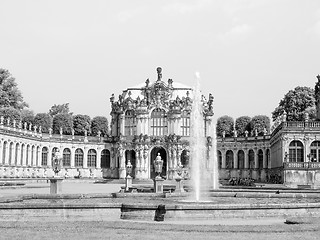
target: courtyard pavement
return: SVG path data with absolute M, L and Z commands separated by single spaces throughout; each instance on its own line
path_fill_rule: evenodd
M 62 194 L 103 194 L 119 192 L 119 191 L 124 184 L 120 183 L 119 181 L 115 183 L 95 183 L 95 180 L 64 180 L 62 183 Z M 50 182 L 46 180 L 39 180 L 38 182 L 34 180 L 18 180 L 14 181 L 5 181 L 15 184 L 20 183 L 24 183 L 25 185 L 0 186 L 0 197 L 8 197 L 29 194 L 50 194 Z

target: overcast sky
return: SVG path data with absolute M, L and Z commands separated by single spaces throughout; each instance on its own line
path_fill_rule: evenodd
M 148 78 L 152 81 L 157 79 L 156 68 L 161 65 L 164 81 L 171 77 L 174 82 L 179 82 L 192 87 L 195 83 L 194 76 L 195 71 L 200 72 L 202 92 L 206 95 L 212 93 L 215 99 L 215 116 L 229 115 L 235 118 L 245 115 L 252 116 L 263 114 L 269 116 L 287 92 L 297 86 L 315 87 L 316 77 L 320 72 L 320 0 L 218 0 L 214 1 L 204 0 L 120 0 L 108 1 L 54 0 L 50 1 L 40 0 L 0 0 L 0 68 L 8 69 L 15 78 L 26 102 L 35 113 L 47 112 L 53 104 L 69 103 L 71 111 L 77 114 L 87 114 L 92 117 L 100 115 L 110 117 L 110 97 L 113 92 L 117 97 L 125 88 L 137 85 Z

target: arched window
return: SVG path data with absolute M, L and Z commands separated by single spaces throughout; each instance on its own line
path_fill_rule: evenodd
M 83 165 L 83 159 L 84 155 L 82 149 L 78 148 L 77 150 L 76 148 L 75 155 L 75 167 L 82 167 Z
M 30 162 L 29 164 L 29 159 L 30 145 L 27 145 L 26 152 L 26 166 L 29 166 Z
M 184 136 L 190 136 L 190 112 L 185 110 L 182 112 L 181 119 L 181 123 L 182 121 L 181 128 L 181 135 Z
M 87 166 L 90 167 L 96 167 L 96 162 L 97 154 L 95 150 L 94 149 L 90 149 L 88 152 L 88 158 L 87 162 L 88 160 Z
M 228 150 L 226 153 L 226 169 L 230 169 L 234 168 L 234 163 L 233 165 L 234 159 L 233 151 L 232 150 Z
M 320 141 L 314 141 L 311 143 L 310 150 L 311 152 L 310 161 L 315 162 L 319 162 L 320 160 Z
M 131 136 L 136 134 L 136 119 L 133 110 L 127 110 L 125 113 L 125 136 Z
M 289 162 L 303 162 L 304 160 L 304 150 L 302 142 L 295 140 L 291 142 L 289 146 Z
M 243 150 L 239 150 L 238 153 L 238 168 L 240 169 L 244 169 L 244 152 Z
M 69 148 L 65 148 L 63 151 L 63 167 L 66 167 L 64 166 L 70 167 L 71 159 L 71 152 Z
M 222 155 L 221 151 L 218 150 L 217 152 L 218 162 L 218 169 L 221 169 L 222 167 Z
M 248 155 L 249 165 L 249 169 L 254 169 L 255 167 L 254 151 L 251 149 L 250 148 Z
M 259 166 L 258 167 L 259 169 L 263 169 L 263 151 L 260 149 L 258 152 L 258 162 Z
M 12 160 L 13 148 L 14 144 L 12 141 L 9 146 L 9 160 L 8 164 L 11 165 L 12 164 Z
M 31 161 L 31 166 L 35 165 L 34 164 L 34 154 L 35 148 L 33 145 L 31 148 L 31 159 L 30 163 Z
M 2 160 L 2 164 L 5 164 L 6 152 L 7 147 L 7 143 L 5 140 L 3 144 Z
M 187 150 L 183 150 L 181 154 L 180 161 L 182 166 L 185 167 L 189 166 L 189 154 Z
M 39 156 L 40 148 L 39 145 L 36 149 L 36 166 L 40 165 L 39 164 Z
M 23 165 L 24 151 L 25 146 L 23 143 L 21 147 L 21 152 L 20 165 L 22 166 Z
M 159 108 L 157 108 L 153 110 L 151 114 L 151 135 L 156 136 L 160 136 L 167 135 L 167 118 L 166 114 L 164 110 Z
M 48 149 L 47 147 L 43 147 L 42 150 L 42 154 L 41 152 L 42 156 L 42 160 L 41 165 L 43 166 L 47 166 L 48 160 Z
M 271 167 L 270 156 L 270 151 L 268 148 L 266 151 L 266 156 L 267 168 L 270 167 Z
M 18 165 L 18 161 L 19 147 L 19 143 L 16 143 L 15 152 L 15 165 L 17 166 Z
M 104 149 L 101 153 L 101 168 L 110 168 L 110 151 L 106 149 Z

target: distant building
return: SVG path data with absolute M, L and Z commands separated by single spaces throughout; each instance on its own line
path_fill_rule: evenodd
M 153 82 L 148 79 L 140 85 L 125 89 L 116 100 L 113 94 L 110 99 L 111 105 L 111 133 L 109 137 L 92 136 L 55 135 L 42 133 L 36 128 L 29 129 L 27 124 L 16 123 L 0 116 L 0 178 L 40 178 L 53 176 L 51 159 L 57 147 L 63 155 L 63 170 L 59 173 L 67 178 L 101 178 L 124 178 L 126 174 L 126 165 L 129 160 L 133 167 L 132 176 L 138 179 L 149 179 L 154 177 L 153 161 L 159 152 L 164 162 L 162 176 L 168 179 L 174 179 L 178 173 L 186 177 L 190 177 L 189 164 L 191 111 L 193 98 L 193 89 L 169 78 L 166 82 L 162 80 L 162 69 L 157 67 L 157 79 Z M 220 179 L 241 178 L 251 178 L 261 182 L 284 183 L 291 186 L 303 185 L 317 187 L 320 183 L 320 122 L 306 120 L 302 122 L 286 122 L 285 117 L 271 133 L 266 133 L 262 136 L 230 137 L 217 138 L 217 157 Z M 206 147 L 209 153 L 212 146 L 212 140 L 208 132 L 213 127 L 213 98 L 211 94 L 207 98 L 202 96 L 204 129 L 207 138 Z M 320 109 L 320 98 L 317 89 L 320 83 L 320 76 L 316 85 L 317 101 L 317 110 Z M 207 169 L 209 174 L 213 167 L 212 156 L 208 157 Z

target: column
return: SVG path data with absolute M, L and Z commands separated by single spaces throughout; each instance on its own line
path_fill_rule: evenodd
M 84 151 L 83 166 L 84 169 L 87 168 L 88 153 L 88 151 L 87 147 L 84 147 L 83 151 Z
M 48 148 L 47 164 L 48 167 L 51 167 L 52 165 L 52 148 L 50 145 Z
M 16 154 L 16 146 L 17 148 L 16 143 L 14 143 L 12 147 L 11 161 L 10 165 L 12 166 L 16 166 L 15 158 Z
M 76 149 L 75 146 L 72 146 L 71 148 L 70 163 L 70 168 L 75 168 L 75 153 Z
M 96 164 L 96 168 L 100 169 L 101 167 L 101 152 L 102 150 L 100 146 L 97 148 L 97 155 Z
M 2 162 L 3 156 L 3 142 L 0 142 L 0 165 L 2 165 L 3 161 Z
M 37 146 L 37 157 L 38 155 L 37 162 L 37 166 L 40 167 L 42 166 L 42 153 L 40 145 L 38 148 Z
M 120 132 L 123 137 L 125 134 L 125 118 L 123 113 L 119 115 L 120 127 Z

